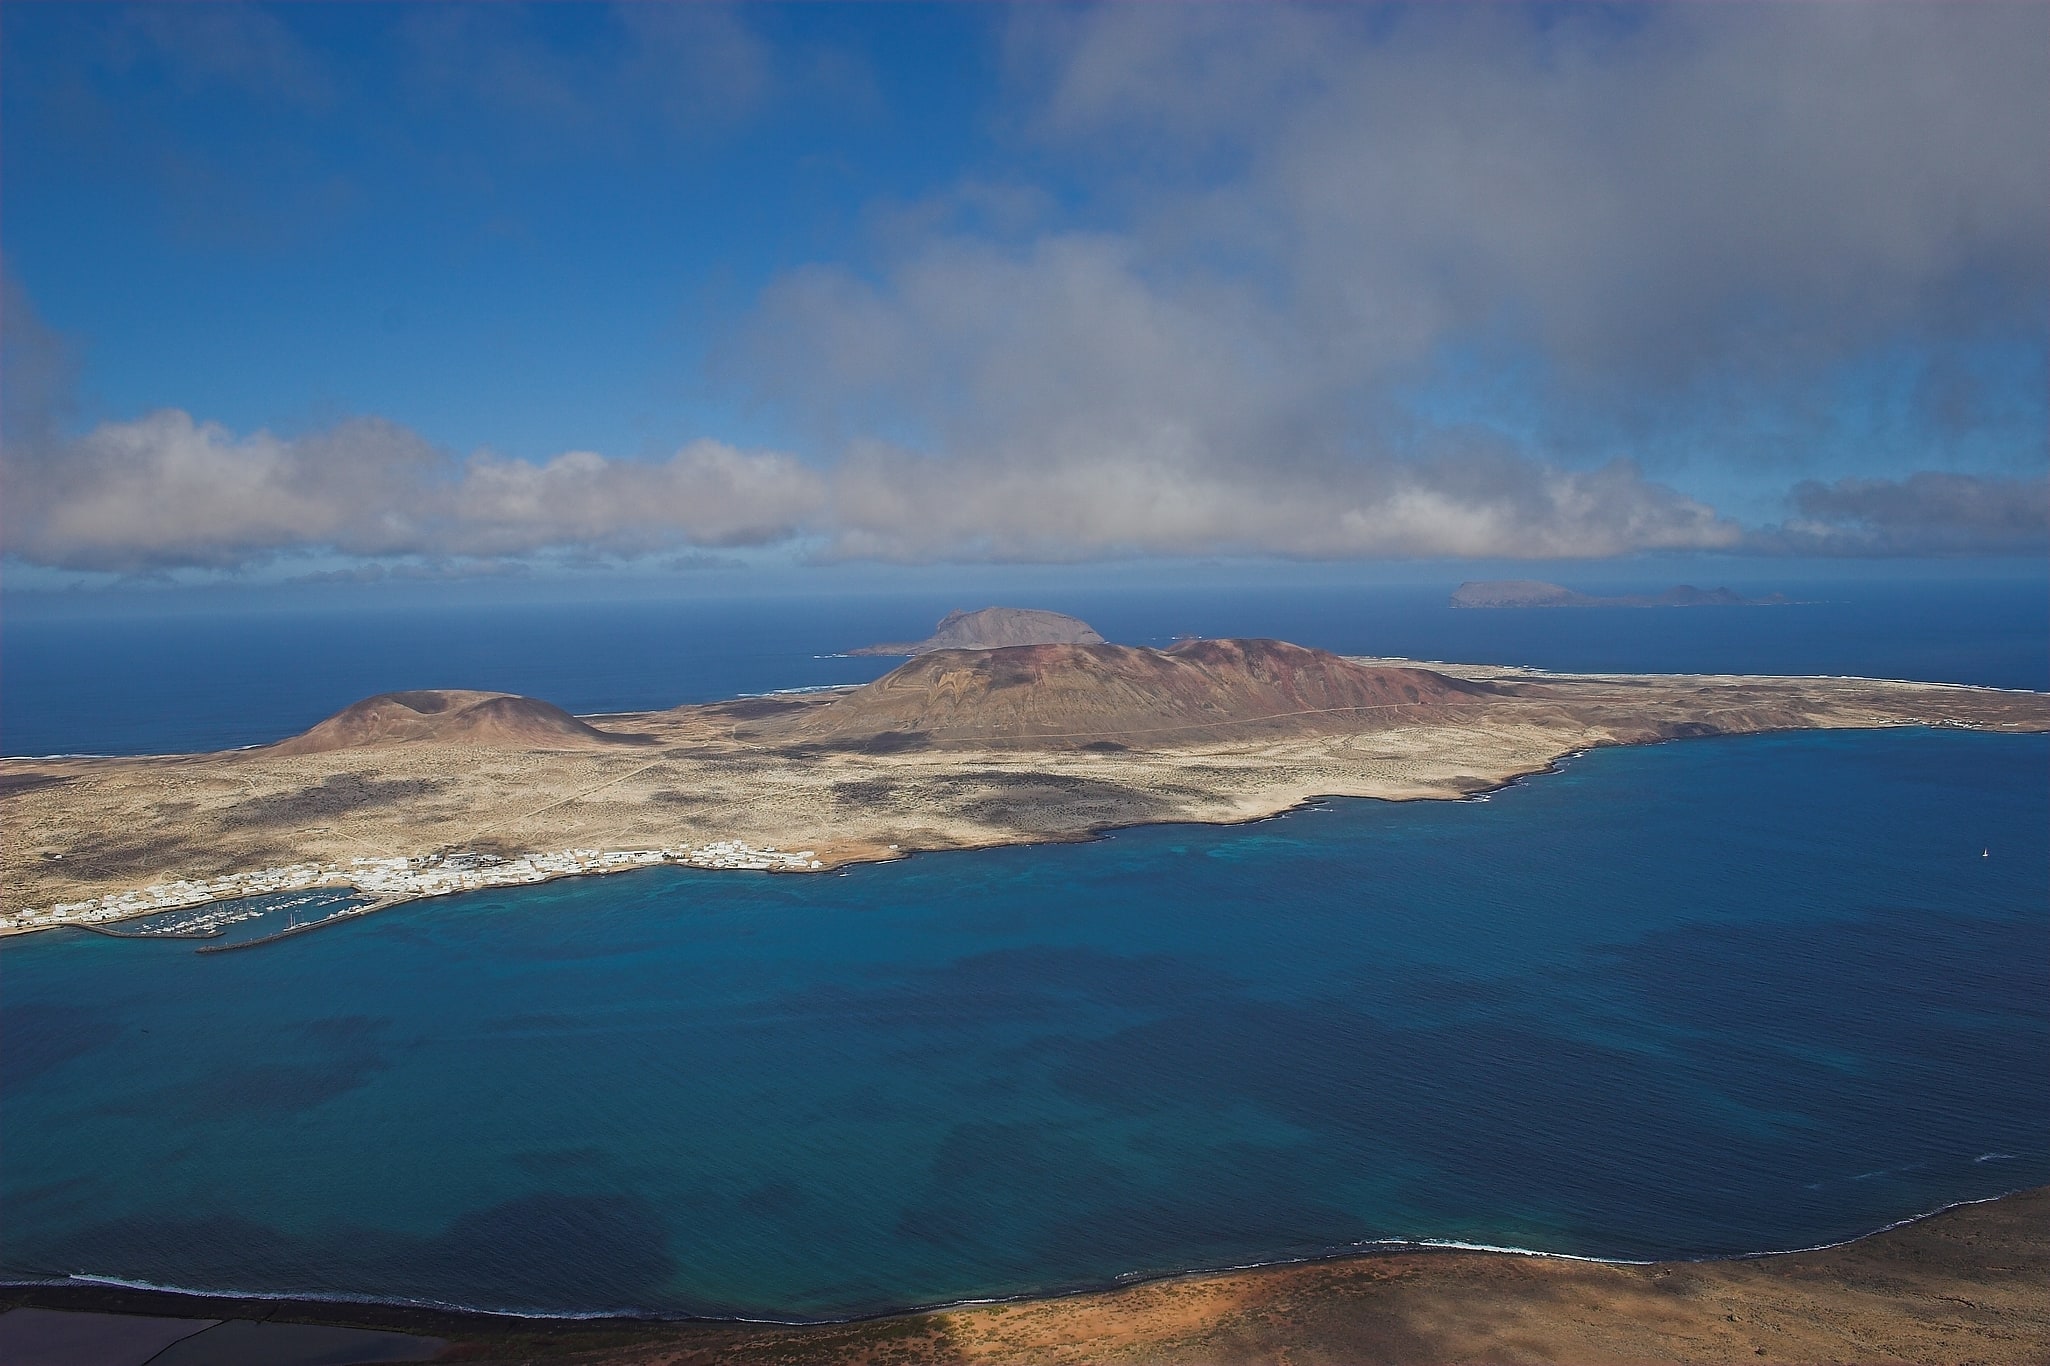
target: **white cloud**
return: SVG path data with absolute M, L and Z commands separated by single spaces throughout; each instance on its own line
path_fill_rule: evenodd
M 6 447 L 6 549 L 27 562 L 64 568 L 135 572 L 191 567 L 234 568 L 290 551 L 325 550 L 360 556 L 511 557 L 558 549 L 630 554 L 677 546 L 736 546 L 782 540 L 814 515 L 824 498 L 820 478 L 788 456 L 699 440 L 661 462 L 616 461 L 588 452 L 569 453 L 539 465 L 483 454 L 461 461 L 392 422 L 362 418 L 292 441 L 263 432 L 243 437 L 177 410 L 164 410 L 131 422 L 103 423 L 75 441 Z
M 785 539 L 816 513 L 824 499 L 819 475 L 790 457 L 772 452 L 748 452 L 714 441 L 699 439 L 660 463 L 618 461 L 590 452 L 569 452 L 540 465 L 485 456 L 469 461 L 451 498 L 455 524 L 450 547 L 469 553 L 510 554 L 545 546 L 577 545 L 638 553 L 682 541 L 701 546 L 753 545 Z
M 1711 508 L 1643 478 L 1625 463 L 1590 471 L 1565 471 L 1484 447 L 1446 452 L 1431 460 L 1380 464 L 1354 463 L 1272 470 L 1224 461 L 1202 468 L 1175 461 L 1067 459 L 1003 464 L 937 461 L 873 443 L 859 448 L 835 480 L 834 553 L 856 558 L 1058 560 L 1133 554 L 1185 555 L 1223 552 L 1313 558 L 1408 556 L 1599 557 L 1649 549 L 1725 548 L 1737 544 L 1742 532 Z
M 540 463 L 442 452 L 394 423 L 362 419 L 301 439 L 235 434 L 172 409 L 60 441 L 48 421 L 7 438 L 7 550 L 39 564 L 124 570 L 235 565 L 294 549 L 496 562 L 549 551 L 627 554 L 816 538 L 828 555 L 908 560 L 1178 555 L 1598 557 L 1648 550 L 1807 546 L 1863 552 L 2038 544 L 2038 484 L 1956 478 L 1802 486 L 1788 526 L 1759 538 L 1624 460 L 1400 417 L 1405 396 L 1457 347 L 1483 345 L 1528 359 L 1555 403 L 1654 409 L 1685 393 L 1695 412 L 1765 406 L 1867 349 L 1903 343 L 1942 357 L 1953 342 L 2042 332 L 2050 234 L 2050 84 L 2041 79 L 2050 8 L 1873 4 L 1537 12 L 1511 7 L 1113 6 L 1017 10 L 1009 54 L 1029 163 L 1050 152 L 1071 176 L 1058 194 L 999 168 L 870 216 L 882 248 L 874 260 L 790 270 L 763 293 L 731 373 L 822 439 L 817 460 L 698 441 L 658 462 L 571 451 Z M 564 127 L 624 128 L 626 105 L 669 126 L 721 119 L 783 90 L 772 54 L 726 10 L 626 8 L 586 48 L 556 52 L 515 12 L 435 11 L 408 18 L 419 98 L 559 115 Z
M 1781 360 L 1864 341 L 1895 327 L 1959 323 L 1940 314 L 1997 276 L 2009 296 L 1969 303 L 2030 318 L 2046 281 L 2050 164 L 2040 153 L 2050 105 L 2040 54 L 2050 45 L 2050 12 L 2037 5 L 1651 6 L 1628 14 L 1571 11 L 1548 19 L 1515 7 L 1324 8 L 1110 6 L 1022 15 L 1017 47 L 1038 91 L 1040 134 L 1065 154 L 1094 158 L 1125 187 L 1142 236 L 1158 251 L 1187 244 L 1251 254 L 1346 364 L 1380 364 L 1423 356 L 1451 329 L 1504 325 L 1542 344 L 1551 359 L 1592 373 L 1730 362 L 1737 346 Z
M 1901 480 L 1852 478 L 1832 482 L 1804 481 L 1788 497 L 1795 513 L 1783 526 L 1768 529 L 1752 539 L 1759 549 L 1808 554 L 1921 555 L 2041 552 L 2050 546 L 2050 480 L 1991 477 L 1940 471 L 1919 471 Z
M 2050 164 L 2040 154 L 2050 95 L 2039 68 L 2050 12 L 2036 7 L 1669 7 L 1547 20 L 1510 7 L 1399 9 L 1129 6 L 1019 11 L 1011 56 L 1033 136 L 1099 187 L 1091 232 L 1015 219 L 1000 227 L 945 209 L 893 218 L 873 269 L 818 265 L 791 272 L 766 292 L 746 343 L 744 373 L 767 397 L 845 443 L 830 520 L 837 554 L 1062 558 L 1129 552 L 1572 557 L 1735 546 L 1736 526 L 1624 463 L 1533 443 L 1520 450 L 1396 418 L 1404 394 L 1458 345 L 1505 347 L 1556 378 L 1553 399 L 1652 409 L 1684 394 L 1692 412 L 1774 401 L 1866 346 L 2040 324 L 2050 223 Z

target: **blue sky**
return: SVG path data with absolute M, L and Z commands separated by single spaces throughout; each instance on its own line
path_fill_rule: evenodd
M 227 69 L 184 73 L 213 34 L 152 15 L 147 37 L 126 33 L 121 9 L 49 5 L 7 11 L 6 251 L 47 319 L 82 338 L 91 414 L 117 417 L 171 405 L 247 429 L 297 432 L 361 412 L 398 416 L 434 441 L 538 459 L 574 447 L 661 453 L 710 430 L 740 441 L 773 435 L 774 417 L 732 400 L 703 371 L 718 342 L 780 268 L 843 255 L 889 201 L 919 198 L 971 165 L 990 114 L 978 94 L 998 78 L 992 16 L 969 11 L 763 7 L 740 17 L 762 71 L 671 111 L 652 98 L 596 90 L 627 38 L 604 7 L 297 6 L 242 12 L 235 22 L 277 33 L 292 55 L 264 50 Z M 501 72 L 460 69 L 491 49 L 507 52 Z
M 1426 560 L 1585 565 L 1658 556 L 1921 558 L 2043 554 L 2050 335 L 2050 97 L 2040 69 L 2050 14 L 2038 6 L 1368 7 L 217 5 L 22 5 L 0 10 L 0 245 L 5 271 L 9 586 L 322 575 L 678 572 L 705 564 L 834 567 L 1130 563 L 1216 557 L 1366 564 Z

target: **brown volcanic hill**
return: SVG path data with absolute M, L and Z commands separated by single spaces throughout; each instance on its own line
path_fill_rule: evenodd
M 269 753 L 290 755 L 319 753 L 342 749 L 416 741 L 456 742 L 497 748 L 560 749 L 651 743 L 650 737 L 601 731 L 550 703 L 512 694 L 463 690 L 419 690 L 376 695 L 353 704 L 303 733 L 269 747 Z
M 770 724 L 762 734 L 837 747 L 900 748 L 936 741 L 1024 744 L 1132 744 L 1373 728 L 1446 707 L 1472 703 L 1495 689 L 1417 668 L 1368 666 L 1325 652 L 1270 639 L 1190 640 L 1165 651 L 1109 645 L 1038 645 L 925 654 L 847 695 Z
M 940 621 L 933 635 L 921 642 L 878 644 L 849 651 L 849 655 L 918 655 L 947 649 L 987 649 L 1040 644 L 1102 644 L 1104 638 L 1086 623 L 1067 615 L 1046 610 L 991 607 L 973 611 L 954 611 Z

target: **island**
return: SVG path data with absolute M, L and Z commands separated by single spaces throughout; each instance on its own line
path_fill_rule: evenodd
M 1792 601 L 1778 592 L 1748 599 L 1725 587 L 1706 590 L 1683 584 L 1656 594 L 1605 596 L 1588 595 L 1551 583 L 1533 580 L 1508 580 L 1504 581 L 1468 581 L 1453 592 L 1449 605 L 1454 608 L 1643 607 L 1763 606 L 1789 605 Z
M 761 873 L 813 873 L 925 851 L 1085 839 L 1110 828 L 1168 821 L 1235 823 L 1273 815 L 1319 797 L 1471 798 L 1594 747 L 1793 729 L 1942 726 L 2006 732 L 2050 730 L 2050 694 L 1939 684 L 1850 678 L 1552 673 L 1525 668 L 1341 656 L 1276 640 L 1196 640 L 1161 650 L 1084 642 L 926 651 L 866 686 L 586 718 L 512 694 L 428 689 L 377 696 L 272 745 L 223 753 L 119 758 L 10 759 L 0 763 L 0 934 L 115 922 L 265 893 L 331 888 L 362 894 L 353 915 L 427 896 L 668 864 Z
M 973 611 L 953 611 L 941 620 L 931 636 L 919 642 L 873 644 L 848 651 L 849 656 L 913 656 L 947 649 L 988 649 L 1022 645 L 1059 644 L 1102 644 L 1105 639 L 1086 623 L 1069 615 L 1038 609 L 991 607 Z

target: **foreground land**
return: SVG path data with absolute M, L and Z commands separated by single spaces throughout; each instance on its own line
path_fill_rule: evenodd
M 1837 1248 L 1749 1260 L 1618 1266 L 1463 1251 L 1411 1252 L 1159 1281 L 1112 1291 L 814 1327 L 512 1320 L 395 1308 L 238 1301 L 87 1287 L 0 1290 L 0 1304 L 329 1324 L 426 1334 L 449 1343 L 440 1360 L 480 1363 L 577 1363 L 581 1366 L 825 1366 L 937 1366 L 941 1363 L 1205 1363 L 1582 1363 L 1924 1363 L 2040 1366 L 2050 1352 L 2050 1192 L 2038 1190 L 1948 1212 Z
M 921 851 L 1078 839 L 1108 828 L 1169 821 L 1238 822 L 1274 814 L 1318 796 L 1435 799 L 1468 797 L 1592 747 L 1773 730 L 1939 725 L 2008 732 L 2050 730 L 2050 695 L 1862 679 L 1556 674 L 1507 668 L 1343 659 L 1272 642 L 1202 642 L 1164 653 L 1109 646 L 1047 646 L 928 654 L 866 688 L 578 720 L 532 700 L 493 694 L 398 694 L 364 703 L 279 746 L 198 756 L 0 761 L 0 933 L 139 915 L 169 905 L 310 885 L 351 885 L 391 899 L 661 862 L 810 872 Z

